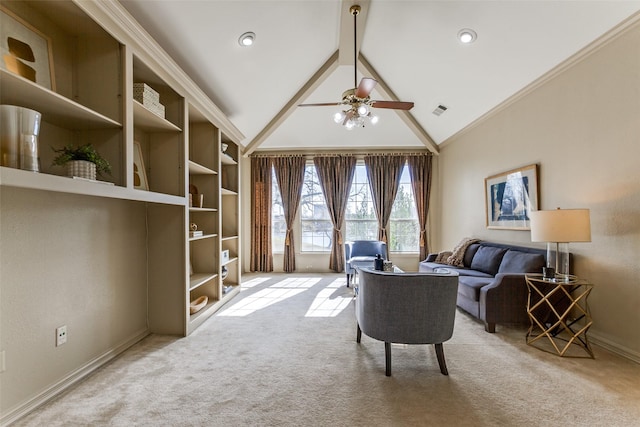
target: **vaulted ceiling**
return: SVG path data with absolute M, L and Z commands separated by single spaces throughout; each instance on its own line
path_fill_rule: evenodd
M 125 7 L 227 115 L 246 137 L 242 142 L 248 152 L 279 150 L 289 151 L 312 150 L 428 149 L 438 152 L 438 145 L 464 129 L 621 23 L 638 19 L 640 1 L 556 0 L 552 1 L 301 0 L 122 0 Z M 357 80 L 364 76 L 376 78 L 379 82 L 371 99 L 413 101 L 416 105 L 408 113 L 376 109 L 380 121 L 377 125 L 348 131 L 331 119 L 339 107 L 297 107 L 298 103 L 339 102 L 343 91 L 354 87 L 354 24 L 348 8 L 353 4 L 360 4 L 363 10 L 357 18 L 359 58 Z M 456 37 L 462 28 L 470 28 L 477 32 L 477 41 L 464 45 Z M 238 37 L 246 31 L 253 31 L 257 37 L 252 47 L 240 47 Z M 444 114 L 437 116 L 432 112 L 439 104 L 448 107 Z

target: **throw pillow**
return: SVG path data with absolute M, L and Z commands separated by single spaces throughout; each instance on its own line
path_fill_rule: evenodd
M 478 241 L 478 239 L 472 238 L 463 238 L 453 250 L 447 261 L 447 264 L 460 267 L 464 267 L 464 255 L 468 247 L 472 244 Z
M 488 246 L 481 246 L 474 256 L 471 265 L 471 269 L 483 272 L 495 276 L 497 273 L 503 257 L 507 249 Z
M 452 253 L 451 251 L 444 251 L 439 253 L 438 254 L 434 262 L 437 263 L 443 264 L 447 264 L 447 260 Z
M 503 258 L 499 268 L 498 273 L 540 273 L 545 265 L 545 260 L 543 255 L 539 254 L 522 252 L 513 250 L 508 250 Z

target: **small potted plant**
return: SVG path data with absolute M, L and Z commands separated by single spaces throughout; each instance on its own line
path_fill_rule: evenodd
M 102 176 L 103 173 L 111 174 L 111 166 L 108 161 L 101 156 L 90 143 L 80 146 L 76 146 L 69 144 L 60 149 L 52 149 L 57 155 L 53 161 L 53 165 L 62 166 L 67 166 L 67 176 L 84 178 L 94 180 L 96 179 L 96 174 Z

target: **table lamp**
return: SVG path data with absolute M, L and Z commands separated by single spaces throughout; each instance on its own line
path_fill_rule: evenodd
M 569 255 L 568 246 L 570 242 L 591 242 L 590 215 L 589 209 L 562 209 L 558 208 L 554 210 L 547 210 L 531 211 L 530 216 L 531 242 L 547 242 L 547 268 L 554 268 L 555 273 L 567 281 L 570 276 Z

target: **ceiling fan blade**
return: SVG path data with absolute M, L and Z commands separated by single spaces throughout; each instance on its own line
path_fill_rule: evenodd
M 415 106 L 413 102 L 389 101 L 371 101 L 371 107 L 378 108 L 396 109 L 403 110 L 409 110 Z
M 333 102 L 331 103 L 320 103 L 302 104 L 297 105 L 301 107 L 312 106 L 334 106 L 343 105 L 343 103 L 341 102 Z
M 371 92 L 377 84 L 377 82 L 374 78 L 365 77 L 361 79 L 360 83 L 356 89 L 355 96 L 359 98 L 364 98 L 368 97 Z

